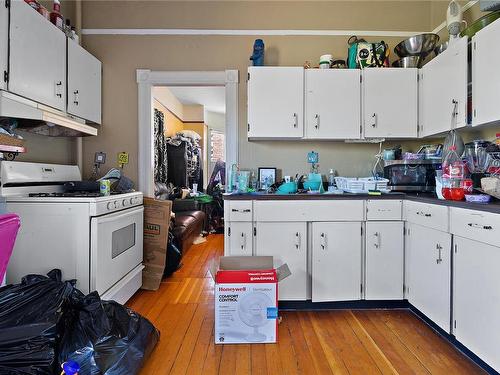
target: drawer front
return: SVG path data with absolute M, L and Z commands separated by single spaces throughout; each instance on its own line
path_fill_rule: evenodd
M 444 206 L 430 204 L 410 201 L 405 201 L 404 208 L 404 219 L 409 222 L 445 232 L 448 232 L 449 224 L 448 207 Z
M 457 208 L 452 207 L 450 210 L 450 229 L 451 233 L 462 237 L 490 244 L 495 246 L 500 247 L 500 214 Z
M 402 200 L 367 200 L 366 205 L 366 219 L 369 221 L 376 220 L 386 220 L 397 221 L 402 219 Z
M 247 221 L 251 222 L 253 218 L 253 205 L 251 200 L 246 201 L 226 201 L 225 203 L 226 207 L 226 211 L 225 216 L 227 221 Z
M 333 201 L 325 200 L 308 200 L 298 201 L 254 201 L 255 213 L 254 217 L 256 222 L 267 222 L 308 221 L 364 221 L 364 200 L 337 200 Z

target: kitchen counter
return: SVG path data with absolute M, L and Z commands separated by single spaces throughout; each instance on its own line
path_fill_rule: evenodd
M 494 200 L 488 204 L 472 203 L 464 201 L 457 201 L 441 200 L 431 193 L 424 193 L 420 194 L 410 193 L 408 194 L 396 192 L 379 195 L 359 194 L 346 193 L 341 195 L 329 194 L 291 194 L 287 195 L 259 193 L 224 195 L 224 200 L 347 200 L 368 199 L 372 200 L 377 199 L 405 199 L 418 202 L 461 208 L 500 214 L 500 200 Z

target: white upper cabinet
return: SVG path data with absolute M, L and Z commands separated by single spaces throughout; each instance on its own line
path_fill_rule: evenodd
M 360 70 L 336 69 L 306 69 L 305 74 L 305 83 L 306 87 L 305 94 L 305 138 L 310 139 L 359 139 L 361 134 L 360 124 L 361 120 L 360 85 Z
M 361 222 L 317 222 L 312 224 L 312 302 L 361 300 L 361 288 L 362 230 Z
M 413 68 L 385 68 L 381 69 L 373 68 L 367 68 L 363 70 L 363 108 L 364 136 L 368 138 L 413 138 L 417 137 L 417 94 L 418 90 L 417 75 L 418 70 Z
M 99 124 L 101 123 L 101 62 L 75 42 L 68 40 L 67 50 L 68 58 L 68 99 L 67 112 L 83 119 Z
M 66 106 L 66 35 L 31 8 L 25 1 L 12 1 L 10 12 L 10 42 L 9 81 L 8 85 L 9 91 L 54 108 L 64 111 Z
M 294 138 L 299 139 L 303 137 L 304 133 L 303 119 L 304 115 L 304 69 L 300 67 L 248 67 L 248 138 Z
M 385 222 L 366 222 L 366 277 L 365 296 L 367 300 L 399 300 L 403 299 L 403 273 L 404 246 L 403 221 L 389 221 Z
M 498 100 L 499 93 L 500 71 L 496 63 L 500 60 L 500 49 L 497 48 L 500 37 L 500 20 L 497 20 L 480 31 L 472 38 L 472 82 L 473 104 L 473 115 L 472 122 L 473 126 L 499 121 L 500 119 L 500 106 Z
M 500 309 L 500 276 L 497 268 L 500 263 L 500 248 L 475 241 L 455 236 L 454 241 L 455 245 L 454 264 L 454 333 L 457 339 L 469 349 L 497 371 L 500 371 Z
M 5 78 L 5 75 L 8 71 L 8 10 L 5 6 L 0 6 L 0 89 L 6 89 L 7 85 Z
M 420 136 L 430 136 L 466 126 L 468 113 L 467 113 L 468 55 L 468 40 L 466 37 L 460 39 L 446 50 L 428 63 L 420 71 L 420 111 L 421 115 L 420 122 Z

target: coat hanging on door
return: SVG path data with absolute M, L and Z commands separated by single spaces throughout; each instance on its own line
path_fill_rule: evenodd
M 154 174 L 155 178 L 155 182 L 160 183 L 166 183 L 167 181 L 168 162 L 167 153 L 167 145 L 164 133 L 164 114 L 160 111 L 154 108 L 154 144 L 155 166 Z

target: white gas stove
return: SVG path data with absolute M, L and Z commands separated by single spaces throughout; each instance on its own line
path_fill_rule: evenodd
M 1 161 L 0 166 L 0 196 L 6 200 L 8 211 L 18 213 L 21 218 L 21 227 L 7 272 L 7 282 L 12 283 L 19 282 L 24 275 L 31 273 L 44 274 L 54 268 L 62 269 L 63 279 L 76 279 L 78 288 L 85 293 L 97 290 L 103 299 L 112 299 L 124 304 L 142 285 L 143 235 L 143 195 L 139 192 L 102 196 L 94 192 L 64 192 L 63 183 L 70 181 L 81 181 L 81 175 L 77 166 Z

